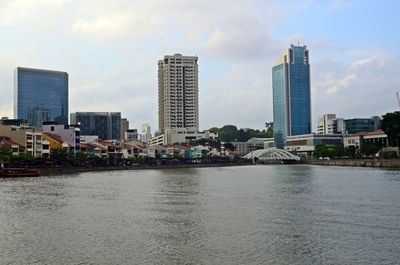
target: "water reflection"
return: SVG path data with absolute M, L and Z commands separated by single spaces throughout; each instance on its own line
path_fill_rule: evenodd
M 197 245 L 205 234 L 203 227 L 201 212 L 201 201 L 199 201 L 199 195 L 201 187 L 201 178 L 196 169 L 183 169 L 179 170 L 163 170 L 155 183 L 156 194 L 154 196 L 152 215 L 150 223 L 158 229 L 150 234 L 156 240 L 157 244 L 155 253 L 157 260 L 160 264 L 201 264 L 202 256 Z
M 400 189 L 399 172 L 351 168 L 280 165 L 276 166 L 259 166 L 170 170 L 148 170 L 88 173 L 72 178 L 41 178 L 6 181 L 0 181 L 0 263 L 12 264 L 230 264 L 397 264 L 400 259 L 400 227 L 398 222 L 400 214 Z

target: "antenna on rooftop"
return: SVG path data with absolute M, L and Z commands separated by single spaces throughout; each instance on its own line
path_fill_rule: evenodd
M 400 109 L 400 98 L 399 93 L 400 92 L 396 91 L 397 99 L 399 107 Z

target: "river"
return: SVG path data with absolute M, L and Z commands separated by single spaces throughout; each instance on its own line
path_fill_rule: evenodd
M 338 264 L 400 264 L 400 171 L 363 168 L 314 166 L 310 165 L 266 165 L 257 166 L 97 172 L 65 176 L 11 179 L 0 179 L 0 264 Z

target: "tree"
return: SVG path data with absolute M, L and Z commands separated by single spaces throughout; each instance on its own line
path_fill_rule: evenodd
M 227 149 L 234 151 L 235 150 L 235 146 L 231 143 L 229 142 L 224 144 L 224 148 Z
M 68 151 L 64 149 L 54 149 L 51 155 L 53 156 L 51 157 L 58 159 L 63 158 L 67 158 L 68 154 Z
M 0 164 L 5 163 L 10 163 L 10 162 L 12 155 L 11 151 L 8 149 L 4 148 L 0 148 Z
M 379 150 L 379 149 L 376 145 L 369 143 L 364 143 L 361 145 L 360 152 L 361 154 L 366 156 L 367 157 L 374 156 Z
M 382 122 L 382 130 L 386 133 L 388 137 L 388 141 L 390 146 L 395 146 L 399 147 L 400 141 L 400 111 L 396 111 L 391 113 L 386 113 L 386 114 L 381 117 L 383 117 Z
M 249 139 L 253 137 L 262 138 L 271 138 L 273 135 L 272 127 L 270 127 L 266 130 L 261 130 L 263 131 L 248 128 L 244 129 L 238 129 L 236 126 L 232 125 L 226 125 L 221 128 L 217 129 L 219 128 L 214 127 L 209 130 L 212 132 L 216 132 L 218 133 L 218 137 L 221 141 L 228 142 L 233 142 L 237 141 L 242 142 L 248 141 Z
M 344 155 L 347 156 L 351 158 L 356 158 L 359 154 L 359 147 L 357 146 L 350 146 L 344 149 Z
M 320 144 L 316 145 L 314 152 L 314 157 L 318 158 L 321 157 L 327 157 L 328 155 L 328 147 L 324 144 Z

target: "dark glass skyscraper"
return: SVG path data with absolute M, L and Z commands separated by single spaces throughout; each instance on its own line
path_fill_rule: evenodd
M 291 45 L 291 48 L 287 49 L 279 59 L 277 63 L 272 69 L 273 97 L 274 140 L 276 147 L 283 148 L 286 144 L 286 136 L 306 134 L 311 133 L 311 103 L 310 80 L 310 74 L 309 53 L 306 46 L 299 46 Z
M 80 124 L 80 129 L 81 135 L 97 135 L 100 139 L 109 140 L 121 140 L 121 112 L 77 112 L 71 114 L 71 124 Z
M 49 121 L 56 122 L 60 124 L 68 124 L 68 73 L 64 72 L 47 70 L 17 67 L 14 74 L 14 115 L 16 119 L 24 119 L 28 121 L 29 125 L 36 127 L 40 127 L 44 121 Z

